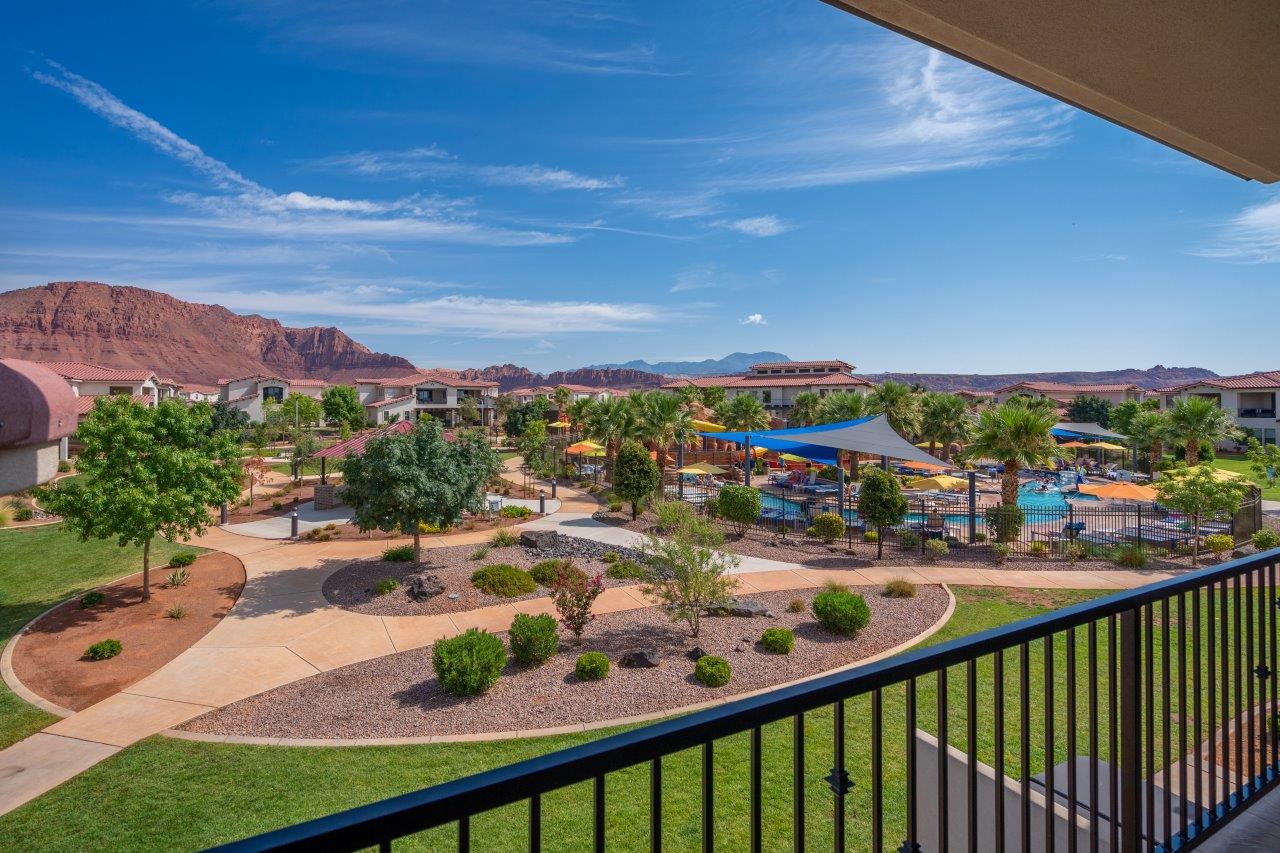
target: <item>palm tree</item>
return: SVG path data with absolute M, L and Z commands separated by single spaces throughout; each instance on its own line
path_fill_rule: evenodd
M 933 456 L 937 443 L 942 445 L 942 460 L 949 461 L 950 449 L 953 442 L 964 441 L 972 430 L 973 422 L 962 399 L 954 394 L 935 392 L 929 392 L 922 397 L 920 430 L 922 437 L 929 442 L 929 453 Z
M 1225 411 L 1210 398 L 1191 396 L 1176 401 L 1167 413 L 1169 435 L 1174 442 L 1185 447 L 1185 460 L 1188 467 L 1197 465 L 1201 443 L 1216 444 L 1230 436 L 1234 427 Z
M 1042 407 L 1011 400 L 1002 405 L 981 411 L 970 445 L 965 448 L 965 455 L 970 461 L 982 458 L 996 459 L 1004 465 L 1001 493 L 1002 505 L 1016 507 L 1019 487 L 1019 471 L 1025 467 L 1039 467 L 1060 454 L 1050 431 L 1057 422 L 1056 417 Z
M 611 472 L 617 451 L 623 441 L 638 437 L 638 424 L 635 414 L 635 409 L 628 398 L 609 398 L 596 402 L 586 413 L 584 424 L 585 432 L 588 437 L 600 443 L 605 447 L 607 464 Z
M 665 459 L 672 443 L 678 439 L 682 440 L 693 430 L 692 417 L 678 396 L 659 391 L 652 391 L 630 397 L 635 408 L 639 437 L 654 453 L 661 453 Z
M 823 399 L 816 392 L 806 391 L 798 394 L 793 401 L 789 416 L 790 425 L 796 426 L 803 425 L 807 426 L 816 423 L 817 415 Z
M 567 411 L 568 415 L 568 419 L 572 425 L 581 426 L 584 422 L 589 411 L 594 404 L 593 400 L 587 397 L 584 397 L 569 403 Z
M 724 424 L 733 430 L 748 431 L 766 430 L 769 426 L 770 418 L 763 406 L 757 398 L 748 394 L 739 394 L 730 401 L 724 411 L 725 419 Z
M 1151 474 L 1155 473 L 1163 457 L 1165 443 L 1169 436 L 1169 426 L 1167 413 L 1143 409 L 1129 421 L 1127 436 L 1138 449 L 1147 451 Z
M 886 415 L 890 425 L 899 435 L 909 439 L 916 435 L 920 428 L 920 398 L 905 384 L 890 380 L 883 383 L 870 393 L 870 401 L 875 410 Z
M 553 393 L 552 397 L 557 407 L 557 421 L 565 421 L 567 407 L 572 399 L 572 392 L 566 387 L 562 385 L 556 387 Z
M 818 424 L 828 424 L 860 419 L 872 413 L 869 397 L 861 393 L 852 391 L 837 391 L 829 394 L 821 400 L 814 422 Z

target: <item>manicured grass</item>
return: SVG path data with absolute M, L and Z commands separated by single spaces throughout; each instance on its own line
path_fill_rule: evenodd
M 504 451 L 499 454 L 500 460 L 504 462 L 510 459 L 515 458 L 520 456 L 520 453 L 517 451 Z
M 0 820 L 0 836 L 21 839 L 24 847 L 41 850 L 194 848 L 230 840 L 524 759 L 611 733 L 597 733 L 485 743 L 359 748 L 282 748 L 193 742 L 155 737 L 134 746 Z M 1099 593 L 1064 590 L 1007 590 L 957 587 L 958 606 L 952 620 L 928 645 L 1091 598 Z M 744 849 L 748 841 L 749 739 L 746 734 L 720 740 L 715 747 L 716 830 L 721 849 Z M 697 849 L 700 821 L 700 754 L 695 750 L 663 759 L 665 847 L 674 850 Z M 789 720 L 763 729 L 765 849 L 790 847 L 792 736 Z M 609 850 L 647 850 L 648 768 L 643 765 L 608 775 L 606 843 Z M 807 838 L 812 849 L 830 849 L 831 795 L 823 778 L 831 768 L 832 710 L 824 709 L 806 715 Z M 581 784 L 543 797 L 544 843 L 551 849 L 587 849 L 590 836 L 591 786 Z M 864 824 L 869 811 L 868 748 L 869 701 L 862 699 L 847 703 L 849 766 L 857 785 L 849 798 L 851 847 L 862 850 L 870 843 Z M 527 849 L 527 803 L 484 814 L 471 823 L 477 850 Z M 885 781 L 901 791 L 905 776 L 901 745 L 905 742 L 902 690 L 885 691 Z M 452 827 L 397 842 L 396 849 L 445 849 L 453 845 Z M 917 685 L 921 727 L 934 731 L 935 686 L 929 678 Z M 902 822 L 903 797 L 886 796 L 886 821 Z M 957 670 L 948 686 L 963 689 L 963 670 Z M 1040 673 L 1041 655 L 1032 654 L 1032 679 Z M 963 738 L 963 727 L 952 722 L 951 741 Z M 964 708 L 953 696 L 951 709 Z
M 1212 463 L 1214 467 L 1245 475 L 1252 482 L 1261 488 L 1263 499 L 1272 500 L 1280 500 L 1280 483 L 1275 487 L 1267 487 L 1265 479 L 1256 475 L 1251 468 L 1248 460 L 1242 457 L 1225 456 L 1218 456 Z
M 320 475 L 321 461 L 318 459 L 306 459 L 302 465 L 302 472 L 304 476 Z M 276 472 L 288 475 L 292 475 L 292 468 L 291 463 L 286 462 L 271 466 L 272 470 Z M 335 460 L 327 465 L 327 469 L 331 474 L 339 469 L 340 460 Z
M 114 540 L 91 540 L 83 542 L 60 524 L 0 532 L 0 646 L 5 643 L 30 620 L 54 605 L 109 581 L 141 570 L 141 548 L 120 548 Z M 0 749 L 54 722 L 57 718 L 26 704 L 0 683 Z M 152 548 L 152 567 L 164 565 L 177 550 L 198 550 L 159 541 Z

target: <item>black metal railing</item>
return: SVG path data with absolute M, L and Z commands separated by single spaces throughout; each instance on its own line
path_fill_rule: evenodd
M 395 839 L 413 840 L 431 849 L 491 849 L 497 843 L 540 851 L 544 837 L 560 846 L 662 850 L 665 841 L 699 839 L 702 849 L 969 850 L 1176 850 L 1193 848 L 1275 786 L 1280 768 L 1277 710 L 1277 549 L 665 721 L 228 845 L 229 851 L 390 848 Z

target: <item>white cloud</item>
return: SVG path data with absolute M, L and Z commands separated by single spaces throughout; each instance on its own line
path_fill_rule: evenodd
M 590 191 L 621 188 L 625 182 L 623 176 L 597 177 L 580 174 L 563 168 L 546 167 L 538 164 L 520 165 L 468 165 L 437 145 L 400 150 L 363 151 L 314 159 L 309 164 L 329 171 L 352 172 L 361 175 L 391 179 L 436 178 L 451 176 L 471 178 L 492 186 L 504 186 L 548 190 L 583 190 Z
M 770 237 L 779 235 L 792 230 L 796 227 L 773 215 L 768 215 L 734 220 L 723 220 L 715 224 L 750 236 L 759 237 Z
M 717 286 L 717 268 L 715 264 L 706 263 L 686 267 L 677 272 L 676 279 L 669 292 L 677 293 L 710 288 Z
M 479 168 L 479 175 L 487 183 L 498 186 L 516 186 L 540 189 L 565 190 L 593 190 L 620 188 L 624 182 L 622 177 L 596 178 L 577 174 L 568 170 L 548 168 L 537 165 L 525 165 L 523 166 L 487 166 Z
M 749 325 L 768 325 L 762 313 L 754 313 L 749 315 L 741 321 L 740 324 Z
M 1245 209 L 1220 229 L 1214 243 L 1194 253 L 1202 256 L 1224 260 L 1248 263 L 1269 263 L 1280 262 L 1280 196 L 1274 196 L 1268 200 Z

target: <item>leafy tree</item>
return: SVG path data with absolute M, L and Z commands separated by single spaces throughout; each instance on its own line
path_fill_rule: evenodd
M 1184 448 L 1187 467 L 1195 467 L 1198 462 L 1202 444 L 1212 446 L 1230 436 L 1235 427 L 1224 410 L 1210 398 L 1190 396 L 1176 401 L 1167 413 L 1169 433 L 1175 443 Z
M 723 537 L 700 520 L 694 519 L 664 536 L 648 533 L 640 549 L 647 567 L 647 579 L 641 591 L 658 600 L 673 621 L 684 621 L 689 627 L 691 636 L 698 637 L 702 616 L 708 609 L 728 603 L 738 583 L 729 572 L 740 563 L 739 557 L 722 551 Z
M 143 601 L 149 600 L 150 545 L 157 535 L 175 541 L 204 533 L 210 521 L 209 509 L 239 497 L 241 470 L 236 438 L 228 431 L 211 431 L 209 407 L 190 407 L 177 400 L 165 400 L 155 407 L 146 407 L 121 396 L 99 401 L 79 428 L 76 436 L 83 445 L 76 467 L 83 475 L 74 489 L 51 488 L 44 499 L 49 510 L 63 517 L 68 528 L 83 538 L 116 538 L 120 546 L 133 545 L 143 548 Z
M 479 512 L 484 508 L 485 485 L 500 469 L 499 457 L 482 436 L 471 432 L 460 434 L 452 442 L 446 441 L 441 425 L 434 419 L 424 419 L 409 433 L 377 436 L 369 440 L 362 456 L 349 455 L 341 464 L 344 478 L 343 499 L 353 510 L 356 526 L 363 531 L 376 529 L 413 534 L 414 562 L 421 563 L 420 524 L 443 528 L 457 525 L 465 512 Z
M 724 424 L 731 429 L 748 431 L 757 430 L 764 430 L 769 427 L 770 419 L 761 402 L 754 396 L 750 394 L 737 394 L 729 403 L 726 411 Z
M 255 497 L 255 486 L 264 484 L 271 469 L 270 464 L 259 454 L 243 460 L 242 466 L 250 493 L 249 498 L 251 506 Z
M 875 525 L 877 532 L 877 560 L 883 557 L 884 528 L 900 524 L 907 517 L 908 501 L 902 493 L 898 481 L 888 473 L 877 468 L 871 468 L 866 471 L 858 497 L 858 514 L 866 523 Z
M 627 398 L 608 398 L 597 402 L 588 410 L 584 424 L 587 437 L 602 444 L 606 450 L 606 460 L 611 472 L 620 446 L 625 440 L 638 438 L 639 426 L 635 411 Z
M 249 425 L 250 419 L 248 413 L 232 406 L 228 402 L 219 400 L 210 405 L 210 431 L 233 431 L 238 437 Z
M 1112 407 L 1110 411 L 1108 428 L 1127 436 L 1131 436 L 1132 423 L 1137 416 L 1144 412 L 1158 410 L 1158 400 L 1150 399 L 1140 402 L 1131 400 L 1127 400 Z
M 332 424 L 345 424 L 354 429 L 359 429 L 367 423 L 368 416 L 355 387 L 347 385 L 334 385 L 323 389 L 321 402 L 324 420 Z
M 661 486 L 662 479 L 661 470 L 655 461 L 650 458 L 648 452 L 637 442 L 629 440 L 622 444 L 617 456 L 613 473 L 612 485 L 614 490 L 619 497 L 630 502 L 633 520 L 637 518 L 640 508 L 646 500 L 656 493 Z
M 1070 422 L 1077 423 L 1096 423 L 1103 427 L 1109 427 L 1112 406 L 1109 401 L 1093 395 L 1077 395 L 1068 406 L 1067 417 Z
M 301 483 L 305 463 L 320 447 L 314 435 L 304 429 L 294 431 L 293 440 L 293 448 L 291 452 L 291 464 L 294 470 L 297 482 Z
M 823 400 L 815 391 L 804 391 L 795 396 L 789 415 L 790 426 L 808 426 L 817 423 L 818 413 Z
M 1002 405 L 982 411 L 970 443 L 965 450 L 965 457 L 970 461 L 986 458 L 997 460 L 1004 466 L 1001 493 L 1002 505 L 1016 507 L 1019 487 L 1019 471 L 1026 467 L 1039 467 L 1060 454 L 1050 432 L 1057 420 L 1050 409 L 1033 401 L 1014 398 Z
M 750 486 L 729 484 L 722 487 L 716 499 L 716 511 L 719 516 L 732 524 L 736 532 L 740 535 L 759 519 L 762 507 L 761 493 Z
M 918 434 L 920 427 L 920 395 L 913 392 L 910 387 L 902 383 L 890 380 L 883 383 L 870 393 L 870 403 L 875 411 L 885 414 L 891 427 L 900 435 L 909 439 Z
M 480 410 L 475 398 L 469 394 L 461 398 L 458 404 L 458 415 L 461 421 L 464 426 L 473 426 L 479 423 L 481 418 Z
M 968 439 L 973 424 L 963 400 L 954 394 L 935 392 L 929 392 L 922 397 L 920 434 L 929 444 L 929 453 L 933 456 L 937 443 L 942 445 L 942 459 L 949 462 L 951 444 Z
M 495 401 L 495 411 L 497 420 L 505 425 L 508 413 L 517 406 L 516 400 L 510 394 L 499 394 Z
M 1275 487 L 1277 480 L 1277 476 L 1280 471 L 1280 446 L 1273 444 L 1261 444 L 1256 437 L 1250 436 L 1247 441 L 1247 458 L 1250 463 L 1251 470 L 1261 479 L 1265 480 L 1269 487 Z
M 701 401 L 703 405 L 713 410 L 727 398 L 727 393 L 725 388 L 721 386 L 705 386 L 700 391 Z
M 543 465 L 546 460 L 548 445 L 546 422 L 541 420 L 533 420 L 528 422 L 518 442 L 518 448 L 526 463 L 535 469 Z
M 1204 519 L 1231 517 L 1237 512 L 1250 487 L 1245 481 L 1234 478 L 1219 479 L 1210 465 L 1199 465 L 1193 468 L 1184 466 L 1168 472 L 1155 483 L 1160 502 L 1166 507 L 1180 512 L 1190 518 L 1193 548 L 1193 565 L 1198 563 L 1200 521 Z

